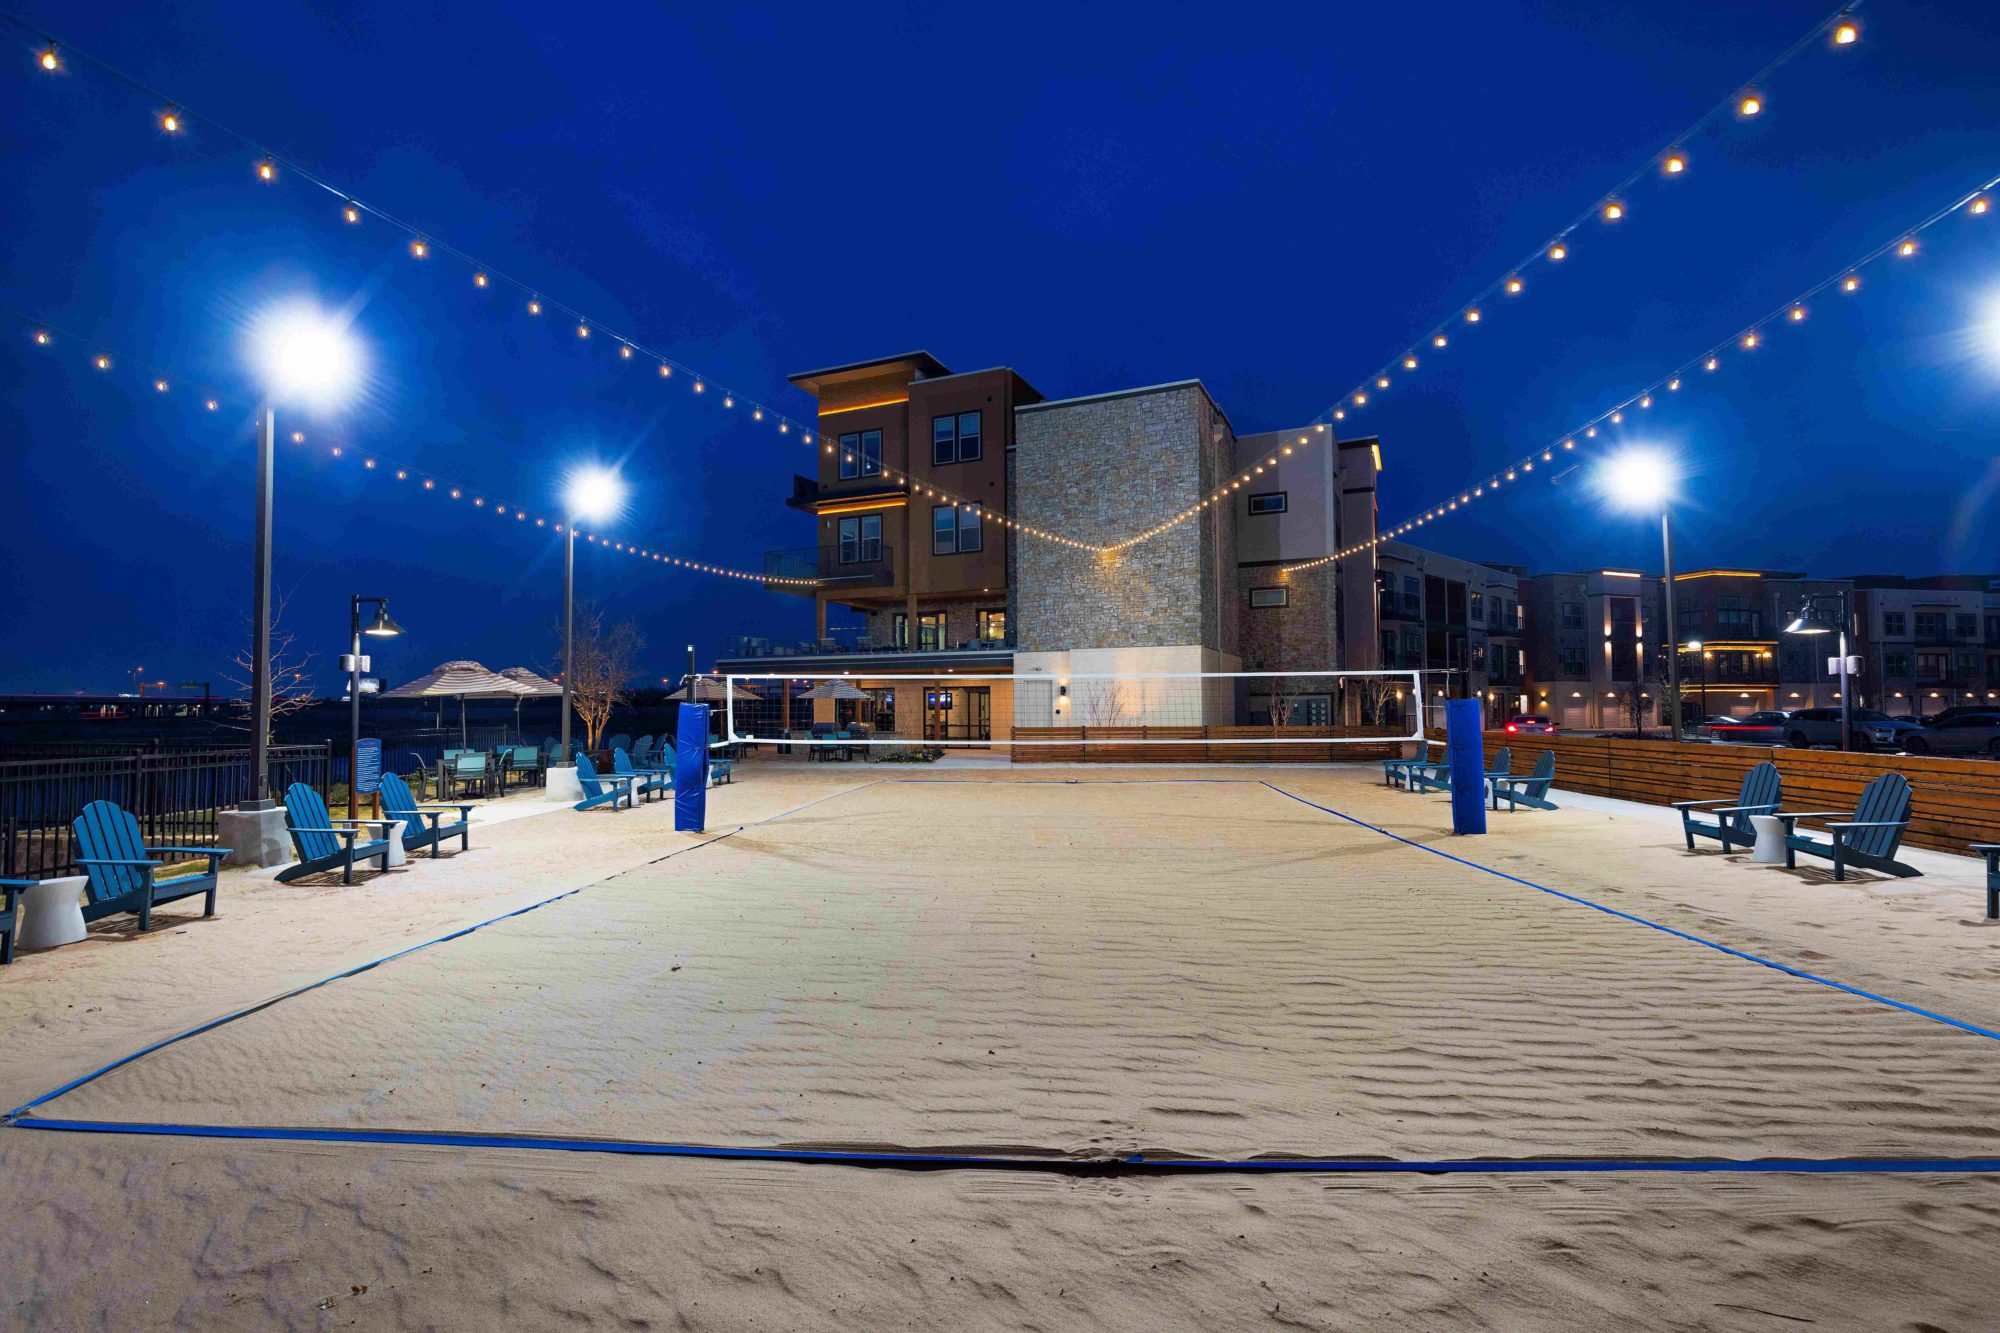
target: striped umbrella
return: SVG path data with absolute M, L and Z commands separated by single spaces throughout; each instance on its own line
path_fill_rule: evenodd
M 466 745 L 467 732 L 464 705 L 465 698 L 502 698 L 519 697 L 524 691 L 515 682 L 494 673 L 475 661 L 460 660 L 443 663 L 424 676 L 377 696 L 383 698 L 430 698 L 457 697 L 461 705 L 461 746 Z

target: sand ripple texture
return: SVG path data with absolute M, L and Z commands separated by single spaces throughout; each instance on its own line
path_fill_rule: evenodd
M 872 785 L 661 864 L 619 875 L 574 898 L 309 994 L 146 1058 L 41 1108 L 42 1115 L 120 1120 L 537 1133 L 695 1142 L 1110 1153 L 1374 1155 L 1394 1157 L 2000 1155 L 2000 1043 L 1773 972 L 1440 859 L 1248 783 L 1103 785 L 902 782 Z M 1587 895 L 1619 867 L 1572 864 L 1565 889 Z

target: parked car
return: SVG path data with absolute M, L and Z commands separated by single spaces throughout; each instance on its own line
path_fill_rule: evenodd
M 1906 738 L 1922 731 L 1921 725 L 1908 719 L 1893 718 L 1877 710 L 1855 707 L 1851 712 L 1852 737 L 1849 748 L 1856 750 L 1901 750 Z M 1784 727 L 1785 744 L 1796 748 L 1825 745 L 1837 748 L 1841 745 L 1841 709 L 1837 707 L 1800 709 L 1791 713 Z
M 1958 715 L 1926 725 L 1921 731 L 1903 738 L 1904 749 L 1911 754 L 1982 754 L 2000 758 L 2000 711 L 1966 712 L 1954 709 L 1948 711 Z
M 1960 717 L 1976 715 L 1982 716 L 2000 712 L 2000 706 L 1993 703 L 1952 706 L 1918 719 L 1927 725 L 1934 726 Z
M 1702 729 L 1711 740 L 1720 743 L 1754 744 L 1775 746 L 1787 743 L 1784 726 L 1792 715 L 1782 710 L 1762 710 L 1740 717 L 1715 717 L 1703 724 Z
M 1549 717 L 1542 715 L 1515 715 L 1507 719 L 1504 728 L 1507 733 L 1528 734 L 1553 734 L 1557 732 L 1557 725 Z

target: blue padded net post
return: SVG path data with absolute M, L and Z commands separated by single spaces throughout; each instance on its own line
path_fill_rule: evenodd
M 1446 701 L 1447 759 L 1450 767 L 1453 822 L 1453 832 L 1460 835 L 1485 834 L 1487 830 L 1485 802 L 1482 713 L 1480 700 L 1473 698 Z
M 675 831 L 705 832 L 705 814 L 709 748 L 709 705 L 696 703 L 684 703 L 679 707 L 675 772 Z

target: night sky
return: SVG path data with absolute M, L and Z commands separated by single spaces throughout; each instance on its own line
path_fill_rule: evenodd
M 796 418 L 812 410 L 786 373 L 923 347 L 957 370 L 1007 363 L 1050 398 L 1199 376 L 1243 433 L 1303 423 L 1413 344 L 1826 15 L 1826 0 L 1713 0 L 1670 6 L 1469 0 L 1390 6 L 622 6 L 186 0 L 175 4 L 26 2 L 24 16 L 562 302 Z M 512 290 L 479 291 L 458 259 L 417 260 L 385 224 L 343 225 L 339 200 L 291 177 L 259 184 L 252 152 L 204 126 L 163 136 L 154 103 L 77 60 L 46 76 L 27 35 L 10 31 L 0 72 L 0 304 L 0 486 L 7 496 L 0 690 L 125 689 L 129 675 L 220 681 L 249 624 L 253 369 L 246 337 L 259 312 L 298 297 L 355 310 L 369 373 L 348 402 L 282 413 L 277 520 L 277 587 L 331 688 L 351 593 L 386 594 L 408 634 L 375 652 L 390 685 L 452 657 L 547 668 L 561 596 L 558 538 L 468 505 L 475 493 L 552 515 L 565 472 L 586 460 L 621 464 L 632 490 L 626 515 L 603 529 L 650 547 L 756 569 L 766 548 L 806 544 L 810 522 L 781 503 L 813 456 L 797 441 L 557 318 L 533 319 Z M 1563 266 L 1524 269 L 1527 287 L 1341 429 L 1383 437 L 1386 526 L 1589 419 L 2000 170 L 2000 31 L 1989 0 L 1866 4 L 1857 46 L 1815 45 L 1759 87 L 1768 111 L 1688 141 L 1689 171 L 1633 187 L 1624 221 L 1582 227 Z M 1806 320 L 1624 430 L 1680 453 L 1692 474 L 1679 528 L 1681 564 L 1915 574 L 2000 568 L 2000 210 L 1934 227 L 1917 258 L 1874 265 L 1860 294 L 1819 297 Z M 585 549 L 580 593 L 640 622 L 652 675 L 677 675 L 692 640 L 706 665 L 728 633 L 807 634 L 809 601 Z M 1655 528 L 1603 509 L 1576 475 L 1505 492 L 1421 533 L 1425 546 L 1543 569 L 1658 565 Z M 368 455 L 466 485 L 458 505 L 360 465 Z M 35 347 L 36 319 L 84 336 Z M 1130 531 L 1162 516 L 1135 494 Z M 205 413 L 195 381 L 231 400 Z

